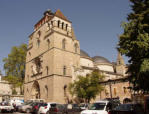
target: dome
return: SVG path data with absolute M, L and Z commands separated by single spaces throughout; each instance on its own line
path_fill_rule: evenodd
M 81 50 L 80 51 L 80 56 L 83 57 L 89 57 L 90 59 L 90 57 L 85 51 Z
M 111 64 L 109 60 L 101 56 L 96 56 L 92 58 L 95 63 L 110 63 Z

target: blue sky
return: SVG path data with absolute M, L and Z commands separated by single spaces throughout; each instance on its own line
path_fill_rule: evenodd
M 11 47 L 18 46 L 22 43 L 28 43 L 28 37 L 33 31 L 33 27 L 36 22 L 42 17 L 45 10 L 50 9 L 54 12 L 59 8 L 67 18 L 72 22 L 77 39 L 80 41 L 80 47 L 85 51 L 91 56 L 99 55 L 104 57 L 111 61 L 111 62 L 116 61 L 117 56 L 117 52 L 116 47 L 118 41 L 118 37 L 124 30 L 120 27 L 121 21 L 126 21 L 127 15 L 131 11 L 130 4 L 129 0 L 0 0 L 0 68 L 4 75 L 3 65 L 2 61 L 4 57 L 7 57 L 11 50 Z M 126 63 L 128 58 L 125 58 Z

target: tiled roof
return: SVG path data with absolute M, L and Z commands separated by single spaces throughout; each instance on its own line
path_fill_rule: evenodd
M 60 18 L 70 22 L 59 9 L 55 12 L 55 16 L 59 17 Z

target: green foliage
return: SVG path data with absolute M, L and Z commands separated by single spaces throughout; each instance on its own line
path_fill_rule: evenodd
M 21 78 L 14 76 L 4 76 L 3 79 L 4 80 L 8 81 L 11 85 L 12 93 L 13 94 L 17 93 L 15 92 L 16 90 L 15 91 L 16 87 L 18 87 L 22 86 L 21 79 Z M 21 84 L 21 85 L 20 86 L 20 84 Z
M 16 85 L 21 86 L 22 86 L 23 82 L 24 82 L 25 72 L 25 63 L 26 59 L 27 45 L 25 44 L 21 44 L 21 45 L 17 47 L 17 46 L 12 47 L 12 49 L 10 53 L 9 55 L 8 53 L 8 57 L 3 59 L 5 72 L 8 77 L 5 79 L 9 82 L 14 84 L 15 82 L 16 84 L 12 86 L 16 87 Z
M 74 82 L 69 85 L 69 91 L 71 95 L 83 100 L 86 102 L 90 102 L 90 100 L 95 98 L 97 94 L 98 95 L 103 89 L 103 88 L 99 83 L 99 81 L 102 81 L 104 77 L 105 76 L 103 76 L 99 73 L 100 72 L 96 70 L 92 72 L 92 73 L 85 76 L 78 76 L 78 79 L 74 81 Z
M 124 54 L 129 57 L 129 61 L 130 65 L 128 71 L 131 75 L 131 80 L 129 80 L 133 83 L 134 89 L 135 90 L 141 90 L 144 92 L 149 91 L 149 87 L 146 86 L 147 85 L 148 81 L 145 79 L 148 79 L 149 75 L 145 73 L 149 71 L 148 66 L 147 58 L 148 60 L 149 58 L 149 0 L 130 0 L 132 4 L 131 5 L 133 12 L 131 12 L 128 16 L 128 21 L 127 23 L 125 22 L 122 23 L 122 28 L 123 26 L 124 31 L 122 35 L 120 35 L 120 37 L 118 45 L 118 50 L 123 54 Z M 144 86 L 142 85 L 146 85 Z
M 17 92 L 14 88 L 12 91 L 12 95 L 17 95 Z

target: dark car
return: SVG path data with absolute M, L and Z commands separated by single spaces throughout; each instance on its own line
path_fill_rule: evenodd
M 110 111 L 110 114 L 144 114 L 144 109 L 143 111 L 142 105 L 138 104 L 120 104 L 120 105 L 116 107 L 113 111 Z

